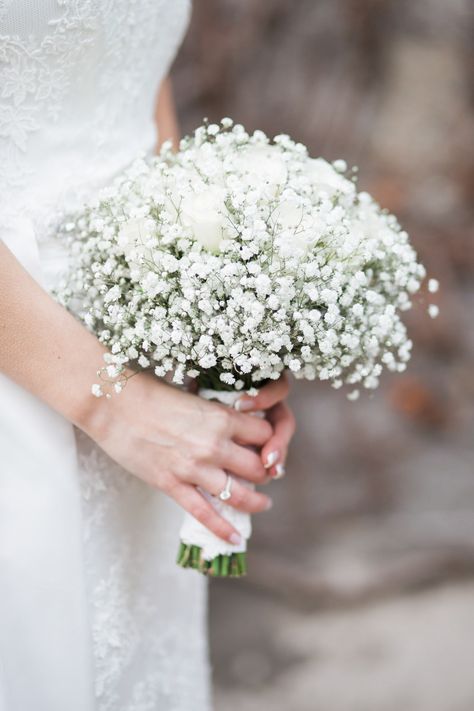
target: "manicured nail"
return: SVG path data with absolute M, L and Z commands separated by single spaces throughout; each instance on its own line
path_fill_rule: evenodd
M 251 410 L 254 408 L 254 403 L 253 401 L 248 399 L 249 398 L 241 398 L 236 401 L 234 408 L 238 411 L 243 412 Z
M 229 539 L 232 544 L 239 545 L 242 541 L 242 539 L 240 535 L 236 533 L 232 533 L 229 538 Z
M 285 475 L 286 471 L 284 466 L 282 463 L 278 463 L 275 467 L 275 473 L 273 478 L 276 480 L 281 478 Z
M 267 455 L 266 462 L 263 466 L 267 469 L 274 465 L 278 458 L 279 454 L 279 452 L 275 450 L 271 452 Z
M 273 501 L 271 500 L 272 499 L 268 500 L 265 506 L 265 510 L 267 510 L 271 509 L 273 505 Z

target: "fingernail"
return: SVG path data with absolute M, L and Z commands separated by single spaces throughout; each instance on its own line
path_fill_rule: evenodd
M 275 450 L 269 453 L 266 459 L 266 463 L 263 466 L 267 469 L 274 465 L 278 458 L 279 454 L 279 452 Z
M 232 533 L 229 538 L 229 539 L 232 544 L 239 545 L 242 541 L 242 539 L 240 535 L 236 533 Z
M 279 479 L 285 476 L 286 471 L 284 465 L 280 463 L 278 463 L 275 467 L 275 473 L 273 478 L 275 479 Z
M 268 500 L 265 506 L 265 510 L 267 510 L 271 509 L 273 505 L 273 501 L 271 500 L 272 499 Z
M 234 408 L 238 411 L 242 412 L 252 410 L 254 407 L 254 403 L 253 401 L 246 398 L 241 398 L 236 401 Z

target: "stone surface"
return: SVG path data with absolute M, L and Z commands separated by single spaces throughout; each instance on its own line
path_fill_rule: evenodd
M 215 692 L 216 711 L 260 711 L 265 708 L 274 711 L 391 711 L 470 711 L 474 708 L 474 682 L 472 670 L 474 655 L 474 584 L 466 583 L 427 590 L 414 596 L 397 598 L 357 609 L 308 615 L 271 602 L 263 597 L 248 596 L 239 601 L 242 591 L 227 588 L 227 595 L 215 601 L 215 671 L 219 682 Z M 240 613 L 228 619 L 228 609 L 236 604 Z M 226 636 L 218 635 L 219 623 L 226 627 Z

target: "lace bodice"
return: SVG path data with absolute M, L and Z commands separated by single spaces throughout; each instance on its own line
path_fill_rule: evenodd
M 188 0 L 0 0 L 0 190 L 3 218 L 8 214 L 49 212 L 56 207 L 71 206 L 93 187 L 106 181 L 138 153 L 151 150 L 156 140 L 156 130 L 153 120 L 153 107 L 157 91 L 184 33 L 190 4 Z

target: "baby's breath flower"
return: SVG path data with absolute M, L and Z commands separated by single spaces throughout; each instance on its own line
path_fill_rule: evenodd
M 350 385 L 349 400 L 359 396 L 359 387 L 376 388 L 383 368 L 401 373 L 410 357 L 412 346 L 401 318 L 427 273 L 394 216 L 381 209 L 368 193 L 356 191 L 354 177 L 346 178 L 347 166 L 342 159 L 329 163 L 321 158 L 309 158 L 306 147 L 283 134 L 271 140 L 259 129 L 250 136 L 241 125 L 226 117 L 219 124 L 207 123 L 182 140 L 177 155 L 166 142 L 157 158 L 139 158 L 108 187 L 81 214 L 67 220 L 62 230 L 64 238 L 70 240 L 73 268 L 60 296 L 108 348 L 101 378 L 119 392 L 127 379 L 121 375 L 126 367 L 152 368 L 158 378 L 170 374 L 178 385 L 187 377 L 213 383 L 215 387 L 242 390 L 278 377 L 287 368 L 298 378 L 327 380 L 335 387 Z M 98 397 L 105 395 L 100 384 L 93 384 L 92 393 Z M 427 291 L 434 294 L 440 285 L 430 278 Z M 427 310 L 434 319 L 439 308 L 432 303 Z

